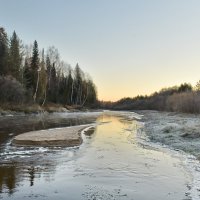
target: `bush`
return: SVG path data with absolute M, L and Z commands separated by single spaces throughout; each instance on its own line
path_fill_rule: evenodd
M 25 91 L 21 83 L 16 80 L 16 79 L 11 76 L 5 76 L 7 77 L 0 76 L 0 101 L 1 103 L 5 103 L 9 102 L 19 104 L 19 103 L 23 103 L 25 99 Z

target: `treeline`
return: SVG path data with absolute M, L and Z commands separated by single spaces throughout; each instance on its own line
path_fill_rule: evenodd
M 139 96 L 132 98 L 124 98 L 116 102 L 100 102 L 101 108 L 107 109 L 122 110 L 149 110 L 170 111 L 176 112 L 193 113 L 200 113 L 200 82 L 198 82 L 195 87 L 192 87 L 192 85 L 187 83 L 181 84 L 180 86 L 176 86 L 162 89 L 158 92 L 156 92 L 149 96 Z
M 0 103 L 13 103 L 17 104 L 30 103 L 36 103 L 42 105 L 46 103 L 54 103 L 58 104 L 82 106 L 86 105 L 88 106 L 96 104 L 97 98 L 97 90 L 91 78 L 85 73 L 81 69 L 77 63 L 74 69 L 68 64 L 61 60 L 58 50 L 53 46 L 49 47 L 45 52 L 44 49 L 39 50 L 37 41 L 34 41 L 33 45 L 24 45 L 14 30 L 13 35 L 9 38 L 4 28 L 0 26 Z

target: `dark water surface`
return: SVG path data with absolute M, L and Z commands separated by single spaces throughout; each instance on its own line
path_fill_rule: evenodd
M 112 112 L 107 112 L 100 115 L 96 113 L 53 114 L 49 115 L 38 115 L 11 117 L 0 117 L 0 141 L 1 145 L 0 154 L 0 199 L 11 199 L 15 200 L 28 199 L 36 199 L 41 200 L 46 199 L 93 200 L 112 200 L 116 199 L 128 200 L 183 200 L 190 199 L 188 196 L 189 185 L 193 178 L 184 167 L 180 159 L 164 152 L 149 148 L 144 147 L 137 142 L 136 132 L 139 125 L 138 121 L 128 118 L 128 115 Z M 11 139 L 15 135 L 25 131 L 90 123 L 95 121 L 97 125 L 93 136 L 83 136 L 84 142 L 80 147 L 69 148 L 17 147 L 11 145 Z

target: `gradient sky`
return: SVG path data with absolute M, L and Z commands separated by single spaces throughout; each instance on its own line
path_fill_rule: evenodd
M 27 44 L 32 43 L 36 38 L 40 48 L 46 48 L 52 45 L 59 49 L 62 59 L 74 66 L 78 62 L 81 68 L 89 73 L 92 77 L 97 86 L 99 99 L 108 100 L 115 100 L 128 96 L 133 97 L 139 94 L 150 94 L 155 91 L 159 90 L 163 87 L 171 86 L 185 82 L 189 82 L 194 85 L 200 78 L 200 0 L 88 0 L 0 0 L 0 26 L 3 26 L 10 36 L 15 29 L 21 39 Z

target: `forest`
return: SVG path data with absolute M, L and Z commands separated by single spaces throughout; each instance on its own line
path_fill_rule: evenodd
M 80 107 L 87 106 L 92 106 L 96 104 L 97 100 L 97 89 L 90 76 L 82 70 L 78 64 L 73 68 L 67 63 L 61 60 L 58 49 L 51 45 L 46 51 L 43 48 L 39 50 L 38 43 L 36 40 L 30 45 L 24 44 L 23 42 L 14 31 L 11 37 L 9 37 L 4 28 L 0 26 L 0 103 L 1 107 L 4 105 L 27 105 L 36 104 L 43 106 L 50 103 L 57 104 Z
M 193 113 L 200 113 L 200 81 L 198 81 L 194 88 L 192 85 L 188 83 L 184 83 L 179 86 L 175 86 L 161 89 L 159 92 L 156 92 L 148 96 L 139 95 L 135 97 L 131 98 L 129 97 L 120 99 L 119 101 L 113 102 L 106 102 L 102 101 L 100 105 L 102 106 L 100 107 L 105 109 L 124 110 L 149 110 L 170 111 L 174 112 Z
M 41 106 L 52 105 L 61 105 L 70 108 L 79 108 L 86 107 L 117 110 L 154 110 L 178 112 L 193 113 L 200 113 L 200 80 L 195 87 L 188 83 L 184 83 L 179 86 L 175 86 L 163 89 L 148 96 L 146 95 L 139 95 L 135 97 L 125 97 L 115 102 L 111 102 L 99 101 L 97 98 L 97 89 L 91 77 L 81 69 L 78 62 L 74 68 L 69 64 L 63 61 L 60 57 L 58 49 L 53 46 L 48 47 L 45 52 L 44 48 L 40 49 L 36 40 L 31 44 L 28 45 L 23 42 L 14 31 L 11 37 L 9 37 L 4 28 L 0 26 L 0 108 L 9 108 L 15 105 L 22 107 L 26 105 L 37 105 Z

